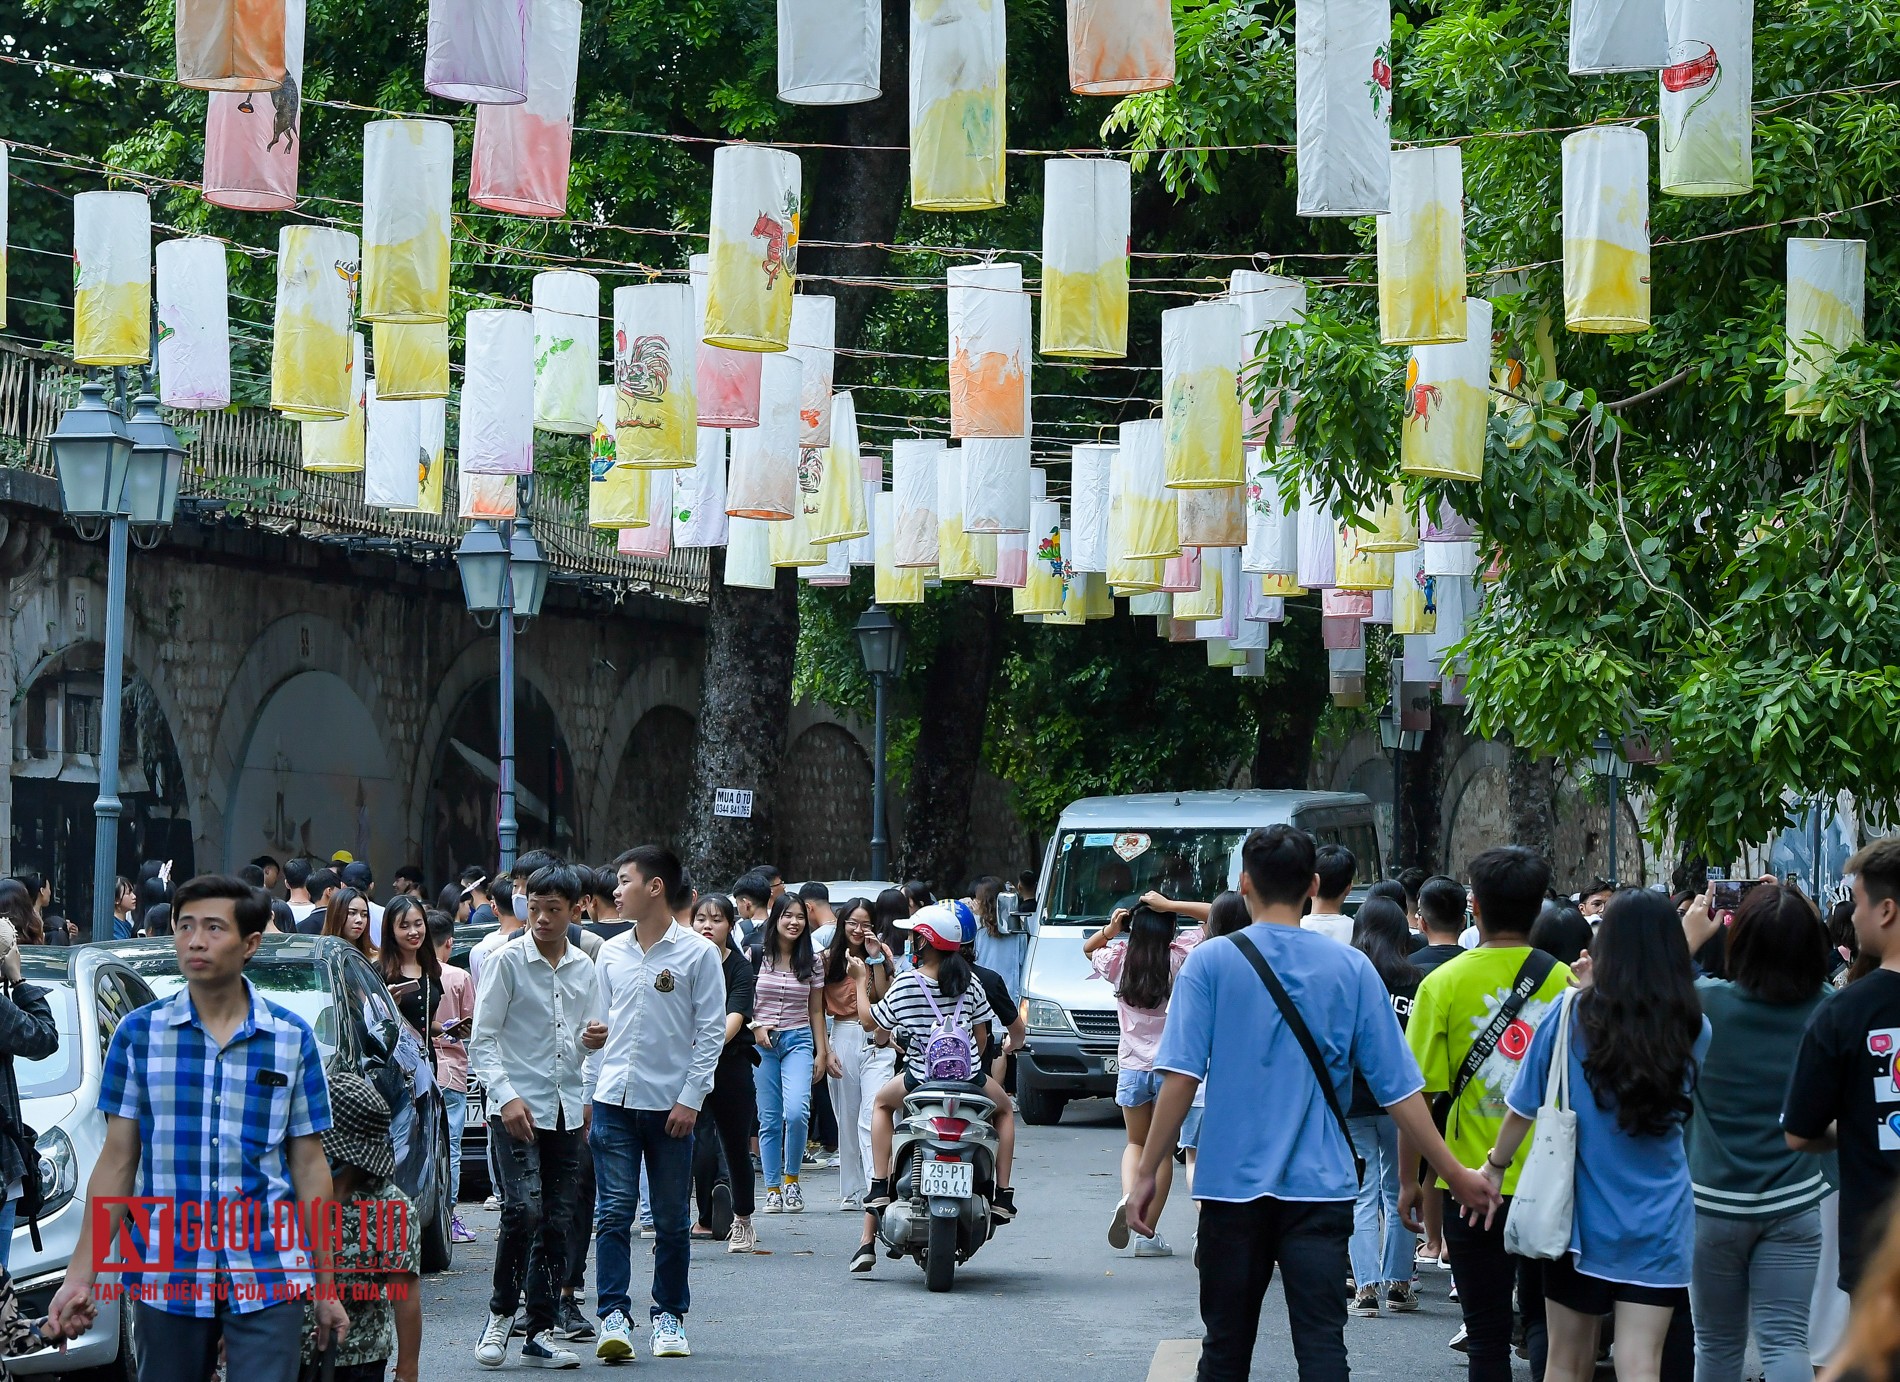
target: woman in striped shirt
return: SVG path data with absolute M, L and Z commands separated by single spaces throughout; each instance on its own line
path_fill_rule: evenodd
M 806 1143 L 814 1082 L 823 1079 L 829 1060 L 823 1005 L 824 972 L 814 955 L 804 902 L 789 890 L 773 901 L 762 933 L 752 1026 L 761 1061 L 754 1071 L 758 1108 L 761 1163 L 767 1187 L 763 1213 L 801 1212 L 805 1206 L 798 1180 Z

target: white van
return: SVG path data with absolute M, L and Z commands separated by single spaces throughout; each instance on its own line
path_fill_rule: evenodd
M 1054 1124 L 1071 1097 L 1113 1096 L 1116 1084 L 1119 1026 L 1112 986 L 1094 976 L 1081 944 L 1120 907 L 1153 889 L 1175 898 L 1205 901 L 1238 884 L 1241 843 L 1254 828 L 1285 823 L 1310 831 L 1322 844 L 1343 844 L 1358 857 L 1357 889 L 1379 878 L 1379 855 L 1371 802 L 1362 794 L 1295 791 L 1232 790 L 1149 794 L 1080 799 L 1063 810 L 1043 863 L 1024 980 L 1028 1044 L 1017 1064 L 1017 1099 L 1021 1114 L 1031 1124 Z

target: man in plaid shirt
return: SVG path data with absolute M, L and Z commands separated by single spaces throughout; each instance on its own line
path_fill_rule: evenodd
M 121 1272 L 134 1320 L 139 1382 L 202 1382 L 216 1364 L 220 1338 L 232 1358 L 243 1358 L 245 1382 L 294 1382 L 298 1374 L 306 1294 L 330 1280 L 321 1238 L 279 1233 L 278 1205 L 307 1206 L 332 1199 L 332 1183 L 320 1136 L 332 1123 L 324 1072 L 312 1032 L 299 1017 L 255 992 L 243 974 L 271 915 L 268 895 L 236 878 L 208 874 L 186 882 L 174 898 L 174 942 L 186 989 L 135 1011 L 120 1023 L 106 1057 L 99 1103 L 108 1123 L 104 1148 L 88 1183 L 88 1201 L 138 1194 L 165 1202 L 153 1221 L 171 1229 L 171 1270 Z M 97 1269 L 90 1214 L 83 1226 L 64 1282 L 50 1305 L 49 1332 L 73 1338 L 91 1322 Z M 323 1293 L 314 1305 L 318 1348 L 348 1332 L 342 1305 Z M 141 1262 L 156 1262 L 165 1247 L 132 1226 L 133 1249 Z M 124 1210 L 116 1207 L 109 1216 L 109 1242 L 118 1245 Z M 235 1218 L 243 1222 L 241 1235 L 219 1232 Z

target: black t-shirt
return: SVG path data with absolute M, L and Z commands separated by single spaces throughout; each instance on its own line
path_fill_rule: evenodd
M 971 967 L 983 988 L 987 1000 L 996 1018 L 998 1028 L 992 1035 L 992 1045 L 988 1054 L 992 1058 L 998 1053 L 1003 1037 L 1003 1031 L 1018 1019 L 1018 1006 L 1010 996 L 1006 983 L 998 972 L 973 963 Z
M 610 940 L 634 927 L 637 923 L 630 921 L 614 920 L 610 921 L 596 920 L 584 924 L 582 929 L 597 936 L 603 941 Z
M 1822 1003 L 1808 1024 L 1792 1073 L 1780 1121 L 1785 1131 L 1804 1138 L 1822 1137 L 1831 1123 L 1838 1127 L 1842 1214 L 1840 1241 L 1840 1287 L 1851 1292 L 1857 1283 L 1864 1258 L 1885 1219 L 1882 1210 L 1900 1176 L 1900 1020 L 1900 972 L 1880 968 Z
M 1346 1112 L 1348 1118 L 1368 1117 L 1384 1114 L 1385 1110 L 1355 1066 L 1353 1077 L 1353 1092 L 1352 1101 Z M 1407 1025 L 1419 982 L 1415 981 L 1396 991 L 1389 991 L 1389 998 L 1402 1031 Z M 1417 956 L 1412 958 L 1416 966 Z
M 1413 964 L 1420 971 L 1421 975 L 1429 973 L 1441 965 L 1466 953 L 1463 948 L 1454 942 L 1447 944 L 1428 944 L 1412 953 L 1410 957 Z
M 750 1079 L 750 1066 L 754 1063 L 756 1040 L 749 1026 L 755 1009 L 756 974 L 749 956 L 743 951 L 728 948 L 722 957 L 722 967 L 726 988 L 726 1011 L 728 1015 L 737 1014 L 743 1019 L 739 1033 L 721 1049 L 720 1062 L 745 1067 L 745 1078 Z

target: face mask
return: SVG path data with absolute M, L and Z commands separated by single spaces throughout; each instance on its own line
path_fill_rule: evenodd
M 511 901 L 511 909 L 515 918 L 524 922 L 529 919 L 529 905 L 528 898 L 523 894 L 513 894 Z

